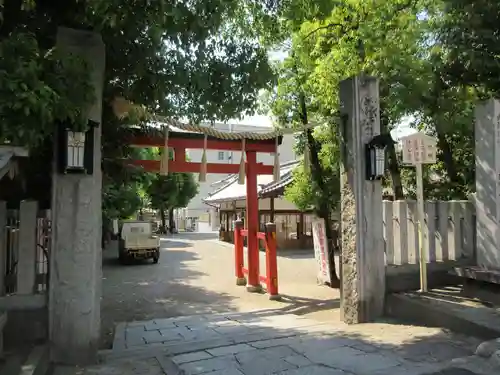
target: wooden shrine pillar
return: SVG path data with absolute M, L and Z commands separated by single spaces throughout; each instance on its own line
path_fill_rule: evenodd
M 248 260 L 248 279 L 247 290 L 251 292 L 260 292 L 262 288 L 260 284 L 259 275 L 259 250 L 257 234 L 259 225 L 257 186 L 257 172 L 256 167 L 257 159 L 255 151 L 246 151 L 246 190 L 247 194 L 246 199 L 246 211 L 248 235 L 247 238 Z

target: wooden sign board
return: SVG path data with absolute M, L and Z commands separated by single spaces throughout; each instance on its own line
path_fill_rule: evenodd
M 420 132 L 418 132 L 402 138 L 403 154 L 403 163 L 412 165 L 423 164 L 432 164 L 436 162 L 437 139 Z

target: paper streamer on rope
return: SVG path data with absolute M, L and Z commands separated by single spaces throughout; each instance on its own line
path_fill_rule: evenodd
M 207 159 L 206 155 L 207 143 L 207 135 L 205 135 L 204 140 L 204 145 L 203 152 L 201 160 L 200 171 L 198 181 L 201 182 L 206 182 L 207 166 Z
M 243 185 L 245 182 L 245 157 L 246 141 L 244 138 L 242 141 L 242 147 L 240 163 L 239 170 L 238 180 L 238 184 Z
M 161 157 L 160 166 L 160 175 L 165 176 L 167 176 L 169 172 L 168 168 L 169 160 L 168 138 L 169 134 L 169 130 L 168 126 L 164 128 L 164 145 L 163 152 Z
M 275 182 L 279 181 L 280 177 L 280 171 L 279 152 L 279 144 L 278 146 L 279 141 L 278 137 L 276 137 L 275 144 L 274 163 L 273 174 L 273 178 L 274 182 Z

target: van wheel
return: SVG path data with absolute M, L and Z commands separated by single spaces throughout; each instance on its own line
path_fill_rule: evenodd
M 158 249 L 155 253 L 155 255 L 153 257 L 153 263 L 156 264 L 159 262 L 159 251 Z
M 120 253 L 119 258 L 119 262 L 122 264 L 127 264 L 128 259 L 127 258 L 125 255 L 125 254 Z

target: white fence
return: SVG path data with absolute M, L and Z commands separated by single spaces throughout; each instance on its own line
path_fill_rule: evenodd
M 427 259 L 429 263 L 461 260 L 467 258 L 473 258 L 475 253 L 475 212 L 473 204 L 468 201 L 425 201 L 425 219 L 423 231 L 424 240 L 427 245 Z M 419 264 L 419 236 L 417 216 L 417 201 L 383 201 L 383 220 L 386 260 L 386 265 L 396 265 Z

